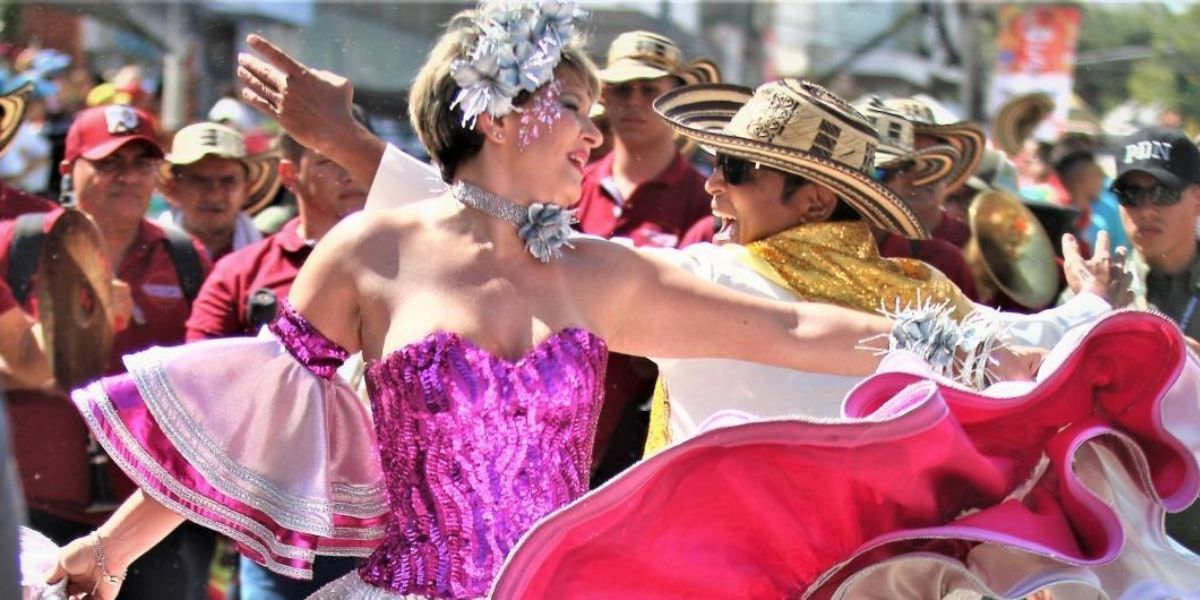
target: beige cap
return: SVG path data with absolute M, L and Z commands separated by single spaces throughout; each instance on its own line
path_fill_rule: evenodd
M 620 83 L 641 79 L 655 79 L 668 76 L 678 76 L 682 60 L 682 53 L 678 46 L 667 37 L 649 31 L 634 31 L 620 34 L 611 44 L 608 51 L 606 67 L 598 73 L 601 80 L 607 83 Z
M 209 155 L 225 158 L 242 160 L 246 158 L 244 139 L 240 133 L 229 126 L 210 122 L 201 122 L 184 127 L 175 134 L 170 152 L 164 157 L 167 162 L 177 165 L 185 165 L 193 163 Z
M 275 150 L 247 157 L 243 135 L 227 125 L 209 122 L 201 122 L 184 127 L 175 134 L 171 150 L 160 167 L 160 175 L 164 180 L 171 177 L 171 166 L 183 166 L 192 164 L 207 156 L 212 156 L 240 161 L 246 166 L 250 189 L 243 210 L 254 214 L 270 203 L 278 191 L 282 183 L 278 173 L 279 154 Z

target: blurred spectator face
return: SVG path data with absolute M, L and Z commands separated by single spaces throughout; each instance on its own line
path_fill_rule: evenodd
M 1146 173 L 1131 173 L 1122 178 L 1122 184 L 1142 192 L 1138 206 L 1132 206 L 1118 194 L 1121 205 L 1122 221 L 1131 241 L 1137 250 L 1153 264 L 1156 257 L 1173 256 L 1186 246 L 1196 244 L 1196 220 L 1200 212 L 1200 186 L 1192 185 L 1179 192 L 1178 200 L 1173 203 L 1152 201 L 1148 196 L 1159 184 L 1158 180 Z
M 1013 158 L 1020 178 L 1024 181 L 1033 182 L 1040 182 L 1046 179 L 1049 169 L 1048 165 L 1043 161 L 1039 151 L 1039 145 L 1036 140 L 1028 139 L 1024 144 L 1021 152 Z
M 1104 187 L 1105 181 L 1105 175 L 1098 165 L 1089 162 L 1072 169 L 1067 177 L 1062 178 L 1063 185 L 1077 205 L 1082 208 L 1098 199 Z
M 153 145 L 140 141 L 132 141 L 121 146 L 103 158 L 89 159 L 81 156 L 71 164 L 70 168 L 77 205 L 80 209 L 100 220 L 127 223 L 140 221 L 148 208 L 156 181 L 156 173 L 161 154 Z
M 928 185 L 915 185 L 915 173 L 905 169 L 888 171 L 883 181 L 884 185 L 906 202 L 926 227 L 931 230 L 937 227 L 944 217 L 944 209 L 946 197 L 946 183 L 944 179 Z M 946 143 L 932 136 L 917 135 L 915 139 L 915 148 L 920 149 Z
M 653 103 L 655 99 L 678 86 L 679 82 L 676 78 L 668 76 L 655 79 L 632 80 L 618 84 L 605 84 L 602 93 L 602 99 L 613 135 L 626 146 L 641 147 L 671 139 L 673 134 L 668 125 L 653 111 Z
M 182 211 L 184 216 L 183 222 L 190 233 L 201 236 L 227 232 L 233 229 L 240 210 L 245 204 L 249 191 L 249 183 L 245 166 L 240 160 L 215 156 L 207 156 L 191 164 L 172 166 L 172 174 L 164 191 L 170 201 Z
M 301 155 L 298 163 L 287 159 L 282 160 L 279 167 L 281 180 L 299 199 L 307 205 L 308 209 L 339 220 L 349 214 L 362 209 L 365 203 L 367 191 L 363 186 L 355 182 L 344 168 L 324 155 L 311 150 L 305 150 Z

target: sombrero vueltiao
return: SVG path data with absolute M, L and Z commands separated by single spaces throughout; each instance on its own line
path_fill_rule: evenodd
M 739 86 L 720 84 L 695 85 L 675 89 L 656 100 L 655 109 L 673 129 L 709 150 L 740 158 L 779 170 L 800 175 L 833 191 L 874 226 L 914 239 L 929 238 L 926 229 L 903 201 L 869 175 L 874 168 L 878 136 L 867 120 L 845 101 L 820 86 L 798 79 L 784 79 L 762 85 L 756 90 Z
M 955 147 L 961 157 L 947 181 L 946 193 L 951 193 L 961 188 L 976 170 L 986 144 L 986 137 L 981 126 L 975 123 L 966 121 L 947 123 L 937 123 L 933 111 L 926 103 L 914 98 L 897 98 L 883 101 L 886 107 L 903 115 L 914 124 L 916 135 L 927 135 L 941 139 Z
M 170 167 L 192 164 L 207 156 L 216 156 L 240 161 L 247 167 L 249 191 L 242 210 L 254 214 L 271 202 L 282 184 L 278 174 L 279 155 L 277 151 L 270 151 L 251 156 L 246 155 L 244 139 L 240 133 L 228 126 L 210 122 L 202 122 L 187 126 L 176 133 L 171 150 L 160 167 L 163 179 L 170 177 Z
M 665 36 L 645 31 L 634 31 L 620 34 L 609 47 L 605 69 L 598 72 L 601 80 L 610 85 L 641 79 L 656 79 L 673 75 L 685 85 L 708 84 L 721 82 L 721 71 L 714 61 L 706 58 L 697 58 L 685 63 L 682 59 L 682 52 L 674 42 Z M 681 153 L 687 155 L 694 151 L 694 145 L 691 140 L 681 137 L 676 140 Z M 605 109 L 600 101 L 592 105 L 590 118 L 600 119 L 605 117 Z
M 23 85 L 15 90 L 0 96 L 0 156 L 6 151 L 10 142 L 15 136 L 20 126 L 27 108 L 28 101 L 33 91 L 33 83 L 29 82 Z
M 1055 110 L 1055 103 L 1046 93 L 1035 92 L 1016 96 L 1005 102 L 996 114 L 992 127 L 993 137 L 998 147 L 1011 157 L 1019 153 L 1025 140 L 1031 135 L 1039 124 Z
M 906 169 L 913 173 L 913 183 L 918 186 L 932 184 L 947 178 L 953 173 L 954 167 L 961 159 L 959 152 L 950 144 L 940 144 L 919 149 L 915 148 L 915 136 L 913 123 L 900 114 L 888 108 L 876 96 L 856 106 L 875 129 L 880 139 L 876 154 L 875 167 L 881 170 Z

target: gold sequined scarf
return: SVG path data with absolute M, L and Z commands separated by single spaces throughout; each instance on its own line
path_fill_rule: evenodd
M 927 301 L 936 303 L 949 302 L 959 320 L 972 312 L 973 306 L 952 281 L 940 272 L 919 260 L 882 257 L 869 227 L 864 222 L 827 222 L 796 227 L 746 246 L 750 253 L 771 267 L 777 276 L 802 300 L 827 303 L 868 312 L 877 312 L 883 305 L 891 309 L 917 305 Z

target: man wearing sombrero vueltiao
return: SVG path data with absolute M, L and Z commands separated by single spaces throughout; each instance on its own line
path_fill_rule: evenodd
M 163 214 L 158 223 L 183 229 L 203 244 L 214 262 L 230 253 L 260 241 L 262 236 L 244 209 L 260 197 L 273 196 L 277 188 L 276 159 L 248 158 L 242 134 L 229 126 L 208 122 L 201 122 L 184 127 L 174 137 L 172 148 L 160 170 L 160 185 L 172 208 Z
M 657 253 L 702 278 L 756 295 L 774 299 L 822 301 L 866 311 L 931 301 L 948 303 L 957 317 L 988 309 L 971 304 L 945 275 L 917 260 L 881 258 L 871 227 L 918 239 L 928 237 L 922 222 L 902 200 L 871 177 L 877 162 L 906 156 L 880 157 L 879 137 L 867 118 L 831 92 L 804 80 L 785 79 L 751 89 L 727 85 L 698 85 L 672 91 L 655 103 L 657 111 L 677 132 L 716 152 L 717 168 L 707 182 L 715 213 L 726 222 L 716 245 L 698 244 L 679 251 Z M 647 451 L 694 436 L 706 424 L 722 423 L 723 411 L 733 409 L 761 418 L 795 415 L 838 417 L 841 399 L 859 379 L 801 372 L 729 360 L 657 360 L 665 384 L 656 396 Z M 1099 295 L 1120 291 L 1108 289 L 1107 271 L 1100 272 L 1076 302 L 1032 316 L 993 313 L 1007 324 L 1010 343 L 1050 347 L 1070 328 L 1109 310 L 1109 303 Z
M 17 133 L 21 125 L 29 98 L 32 93 L 32 86 L 26 86 L 0 96 L 0 153 L 4 152 Z M 0 221 L 4 221 L 14 219 L 23 214 L 49 211 L 55 206 L 52 202 L 32 194 L 12 188 L 0 179 Z

